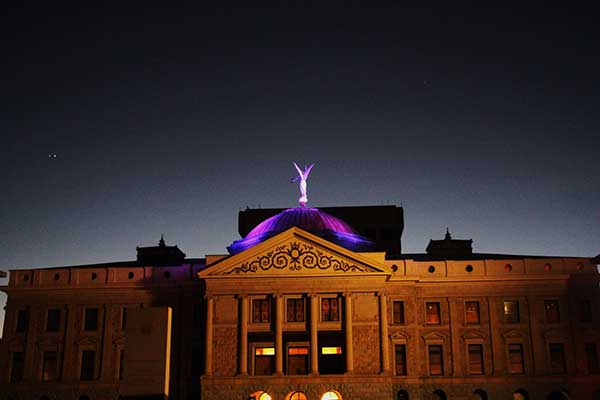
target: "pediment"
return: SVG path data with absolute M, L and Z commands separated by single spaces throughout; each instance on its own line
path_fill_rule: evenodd
M 523 338 L 527 335 L 525 333 L 519 330 L 513 329 L 512 329 L 502 333 L 502 335 L 504 339 L 519 338 Z
M 547 340 L 564 340 L 568 339 L 568 334 L 562 330 L 556 329 L 547 329 L 543 334 L 544 338 Z
M 76 344 L 80 346 L 89 346 L 96 345 L 98 344 L 98 340 L 95 338 L 87 336 L 83 337 L 82 337 L 75 341 Z
M 423 340 L 427 341 L 442 340 L 446 339 L 446 335 L 443 334 L 439 332 L 435 331 L 436 332 L 431 332 L 424 335 L 422 335 Z
M 462 336 L 463 339 L 487 339 L 487 335 L 485 333 L 478 330 L 468 330 L 463 333 Z
M 359 253 L 353 252 L 301 229 L 294 227 L 271 238 L 245 251 L 220 260 L 209 266 L 197 275 L 202 278 L 241 276 L 279 276 L 326 275 L 355 274 L 391 274 L 386 266 Z
M 392 339 L 399 339 L 408 340 L 410 337 L 410 335 L 403 331 L 397 331 L 390 335 L 391 340 Z

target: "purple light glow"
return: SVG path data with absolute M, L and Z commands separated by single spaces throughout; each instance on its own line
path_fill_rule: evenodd
M 372 250 L 373 246 L 372 242 L 356 233 L 348 224 L 341 220 L 316 208 L 310 208 L 301 207 L 287 209 L 276 215 L 265 220 L 255 227 L 245 238 L 235 241 L 227 248 L 230 254 L 236 254 L 254 246 L 267 239 L 292 227 L 298 227 L 332 242 L 354 251 L 367 251 Z

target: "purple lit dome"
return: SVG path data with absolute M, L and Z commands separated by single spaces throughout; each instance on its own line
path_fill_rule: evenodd
M 287 209 L 274 216 L 269 218 L 262 222 L 253 229 L 242 239 L 235 241 L 227 248 L 230 254 L 236 254 L 256 245 L 277 234 L 287 230 L 292 227 L 297 227 L 344 247 L 354 251 L 369 251 L 373 249 L 373 243 L 367 239 L 359 235 L 345 222 L 327 213 L 316 208 L 311 208 L 300 207 Z

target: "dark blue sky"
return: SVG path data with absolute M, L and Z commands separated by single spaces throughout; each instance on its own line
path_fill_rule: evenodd
M 154 244 L 162 234 L 193 258 L 222 252 L 237 237 L 237 211 L 248 206 L 295 207 L 299 189 L 288 181 L 295 174 L 291 162 L 317 163 L 309 179 L 309 199 L 312 206 L 403 204 L 406 224 L 402 248 L 407 252 L 422 252 L 430 238 L 441 238 L 447 226 L 457 238 L 473 238 L 476 252 L 593 256 L 600 253 L 600 166 L 599 151 L 600 62 L 597 49 L 600 37 L 591 10 L 576 8 L 455 8 L 408 9 L 397 6 L 363 7 L 356 1 L 353 6 L 325 9 L 320 6 L 171 9 L 107 8 L 61 9 L 7 9 L 2 27 L 3 47 L 2 119 L 0 268 L 56 266 L 135 259 L 135 246 Z

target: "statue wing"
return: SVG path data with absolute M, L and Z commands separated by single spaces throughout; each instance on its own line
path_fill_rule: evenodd
M 309 167 L 305 169 L 305 179 L 307 178 L 310 173 L 311 169 L 314 167 L 315 163 L 314 163 L 309 166 Z
M 296 162 L 293 162 L 293 163 L 295 167 L 298 172 L 299 176 L 301 176 L 302 178 L 303 174 L 302 171 L 299 166 L 298 166 Z

